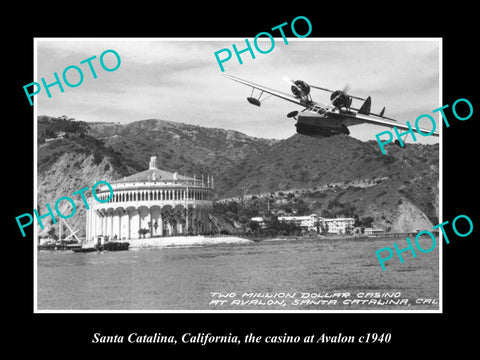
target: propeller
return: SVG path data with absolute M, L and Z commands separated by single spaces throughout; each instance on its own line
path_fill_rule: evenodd
M 291 79 L 286 76 L 284 76 L 283 79 L 285 81 L 291 85 L 295 87 L 300 90 L 301 90 L 295 83 L 295 82 L 291 80 Z

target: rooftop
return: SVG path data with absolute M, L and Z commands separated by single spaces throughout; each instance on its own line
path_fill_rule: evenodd
M 157 169 L 157 157 L 153 155 L 150 159 L 150 164 L 149 169 L 140 172 L 111 182 L 115 184 L 131 182 L 149 182 L 156 181 L 160 182 L 164 181 L 169 182 L 179 181 L 181 183 L 187 181 L 192 184 L 195 184 L 195 186 L 202 186 L 203 181 L 194 177 L 189 177 L 184 175 L 180 175 L 175 172 L 173 173 L 169 171 Z M 213 186 L 213 178 L 208 177 L 205 180 L 204 185 L 209 187 Z
M 149 169 L 140 172 L 123 178 L 112 182 L 114 183 L 133 182 L 161 181 L 174 181 L 178 180 L 182 181 L 186 180 L 191 181 L 199 181 L 199 179 L 192 178 L 167 171 L 158 169 L 156 166 L 156 156 L 151 156 L 150 162 Z

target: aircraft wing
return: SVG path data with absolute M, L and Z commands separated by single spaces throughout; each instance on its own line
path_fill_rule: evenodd
M 394 127 L 404 130 L 409 130 L 408 125 L 400 123 L 380 117 L 375 116 L 375 117 L 363 114 L 357 113 L 353 114 L 337 113 L 329 113 L 334 116 L 340 116 L 348 118 L 346 119 L 356 120 L 362 123 L 366 123 L 393 128 Z M 420 131 L 426 134 L 430 133 L 432 129 L 427 129 L 419 128 Z M 435 131 L 430 135 L 439 137 L 439 132 Z M 418 132 L 414 124 L 411 124 L 413 131 Z
M 272 89 L 271 89 L 262 85 L 259 85 L 249 81 L 241 79 L 231 75 L 224 74 L 222 75 L 230 79 L 251 87 L 273 95 L 301 106 L 306 106 L 309 105 L 294 96 Z

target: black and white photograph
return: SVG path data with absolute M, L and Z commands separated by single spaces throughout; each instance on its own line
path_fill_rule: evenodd
M 36 310 L 40 312 L 58 311 L 327 312 L 441 311 L 442 264 L 438 249 L 441 205 L 439 114 L 432 111 L 441 107 L 441 39 L 310 38 L 265 36 L 254 39 L 108 39 L 36 39 L 36 83 L 31 88 L 35 95 L 36 129 L 36 217 L 33 222 L 36 235 Z
M 474 328 L 478 225 L 476 160 L 478 128 L 478 101 L 474 11 L 460 4 L 424 8 L 404 2 L 400 4 L 348 3 L 278 3 L 260 11 L 260 4 L 141 4 L 22 4 L 22 11 L 8 12 L 15 20 L 6 29 L 5 60 L 3 169 L 7 234 L 4 238 L 4 297 L 9 315 L 4 325 L 6 350 L 19 356 L 32 349 L 34 356 L 53 359 L 74 356 L 89 358 L 180 358 L 186 353 L 203 358 L 212 355 L 284 358 L 404 356 L 429 357 L 452 350 L 461 358 L 473 353 L 477 333 Z

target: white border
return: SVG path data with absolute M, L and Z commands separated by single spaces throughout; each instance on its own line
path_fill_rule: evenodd
M 327 314 L 337 313 L 348 314 L 380 313 L 385 314 L 411 313 L 418 314 L 429 313 L 442 314 L 443 312 L 443 234 L 439 232 L 439 269 L 439 310 L 315 310 L 42 310 L 38 310 L 37 273 L 38 259 L 37 255 L 38 233 L 37 225 L 34 229 L 33 233 L 34 239 L 33 243 L 34 265 L 34 313 L 89 313 L 93 314 L 108 313 L 124 314 L 129 313 L 145 314 L 160 313 L 196 314 L 215 313 L 242 314 L 246 313 L 263 314 L 316 314 L 320 313 Z M 377 38 L 294 38 L 287 37 L 287 41 L 334 41 L 338 42 L 347 41 L 438 41 L 439 49 L 439 107 L 443 106 L 443 37 L 426 38 L 383 37 Z M 34 81 L 37 81 L 37 49 L 38 41 L 106 41 L 110 40 L 123 41 L 244 41 L 244 38 L 221 38 L 217 37 L 207 38 L 137 38 L 33 38 L 34 42 Z M 442 119 L 440 114 L 438 120 L 439 134 L 439 222 L 443 223 L 443 132 Z M 37 101 L 34 99 L 34 141 L 34 199 L 33 208 L 36 208 L 37 200 L 37 160 Z

